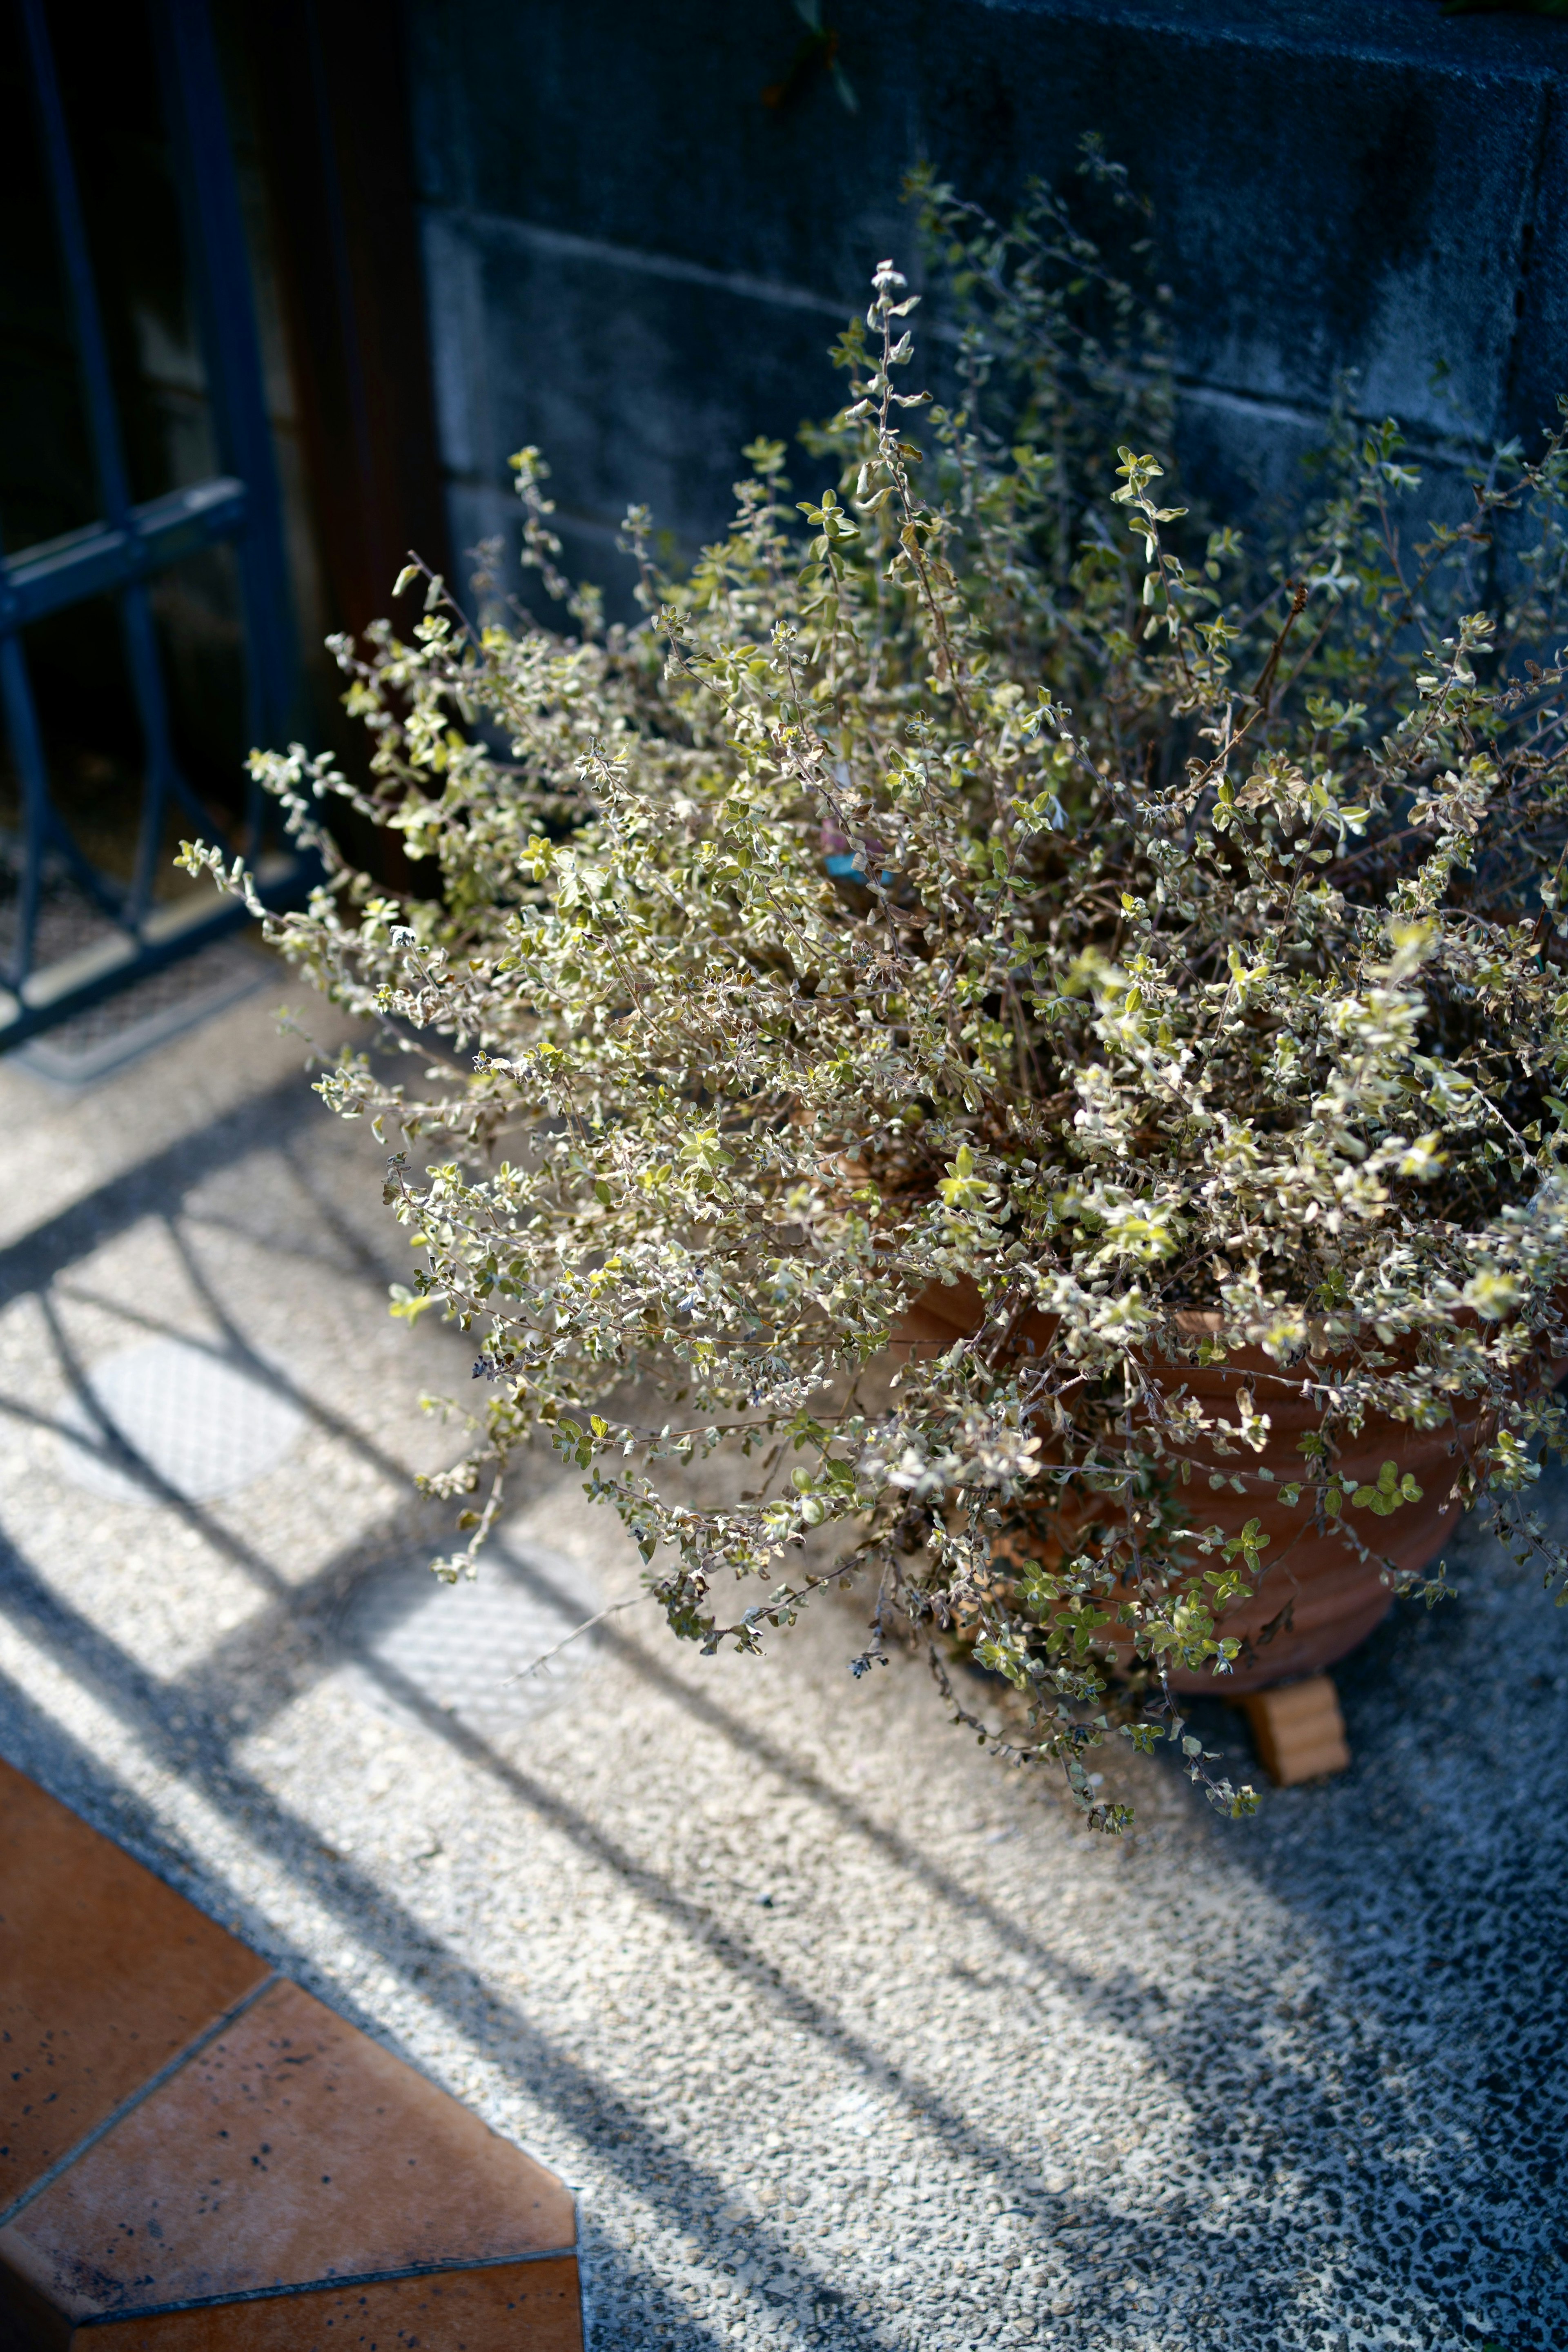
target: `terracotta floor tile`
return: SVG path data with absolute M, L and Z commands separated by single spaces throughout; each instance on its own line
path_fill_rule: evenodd
M 0 2258 L 78 2320 L 153 2305 L 427 2264 L 456 2265 L 574 2245 L 572 2195 L 553 2176 L 499 2137 L 454 2100 L 292 1984 L 278 1984 L 103 2137 L 0 2234 Z
M 26 1777 L 0 1760 L 0 2210 L 6 2207 L 132 2094 L 270 1973 L 261 1959 Z
M 174 2313 L 78 2330 L 75 2352 L 581 2352 L 583 2341 L 575 2259 L 568 2257 Z

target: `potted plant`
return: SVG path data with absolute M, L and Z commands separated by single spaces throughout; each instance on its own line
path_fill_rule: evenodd
M 1561 1433 L 1549 1370 L 1567 1351 L 1565 852 L 1564 436 L 1486 457 L 1461 520 L 1425 520 L 1396 429 L 1337 421 L 1318 506 L 1273 567 L 1161 496 L 1171 396 L 1159 317 L 1043 190 L 1002 230 L 926 181 L 922 220 L 959 322 L 943 400 L 909 390 L 915 299 L 889 262 L 839 348 L 849 402 L 810 436 L 812 495 L 793 497 L 782 444 L 752 444 L 731 530 L 677 579 L 655 567 L 646 513 L 627 518 L 647 618 L 623 627 L 561 577 L 538 454 L 516 458 L 526 558 L 570 617 L 557 628 L 487 600 L 476 625 L 418 566 L 419 625 L 335 648 L 375 748 L 368 791 L 297 747 L 255 763 L 327 872 L 307 911 L 270 920 L 270 936 L 414 1070 L 345 1050 L 319 1091 L 395 1141 L 385 1196 L 424 1259 L 393 1311 L 438 1310 L 476 1333 L 483 1402 L 465 1460 L 426 1485 L 465 1498 L 463 1570 L 501 1506 L 507 1460 L 543 1430 L 626 1523 L 676 1635 L 753 1651 L 830 1581 L 858 1577 L 873 1604 L 860 1674 L 897 1634 L 930 1642 L 958 1630 L 1028 1709 L 1029 1732 L 980 1733 L 1013 1754 L 1058 1761 L 1089 1821 L 1117 1830 L 1130 1816 L 1097 1795 L 1084 1755 L 1115 1730 L 1146 1749 L 1168 1737 L 1221 1808 L 1250 1809 L 1182 1722 L 1180 1693 L 1297 1671 L 1344 1649 L 1425 1573 L 1457 1513 L 1485 1496 L 1511 1543 L 1565 1565 L 1527 1506 L 1540 1443 Z M 348 867 L 321 818 L 332 794 L 397 833 L 426 889 L 395 897 Z M 687 1471 L 716 1452 L 747 1458 L 746 1484 L 719 1501 Z M 1091 152 L 1092 184 L 1129 212 L 1119 175 Z M 199 844 L 184 860 L 247 888 Z

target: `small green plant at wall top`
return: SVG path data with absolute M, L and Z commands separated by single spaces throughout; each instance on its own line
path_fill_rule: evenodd
M 328 872 L 307 911 L 269 920 L 269 935 L 392 1052 L 344 1051 L 320 1091 L 394 1146 L 385 1194 L 421 1260 L 395 1311 L 437 1311 L 475 1334 L 481 1402 L 466 1459 L 427 1486 L 465 1502 L 466 1566 L 501 1505 L 507 1461 L 544 1432 L 640 1546 L 649 1589 L 679 1638 L 752 1652 L 842 1574 L 863 1580 L 873 1625 L 858 1672 L 896 1638 L 942 1643 L 956 1625 L 1016 1694 L 994 1745 L 1058 1767 L 1091 1823 L 1126 1826 L 1085 1761 L 1100 1741 L 1170 1739 L 1223 1811 L 1251 1808 L 1184 1726 L 1164 1676 L 1234 1658 L 1222 1612 L 1269 1571 L 1257 1521 L 1225 1544 L 1205 1511 L 1215 1490 L 1265 1497 L 1269 1406 L 1310 1405 L 1289 1493 L 1366 1559 L 1413 1501 L 1394 1463 L 1353 1493 L 1332 1472 L 1337 1444 L 1372 1414 L 1454 1436 L 1453 1487 L 1559 1580 L 1565 1562 L 1528 1506 L 1540 1443 L 1562 1425 L 1531 1364 L 1566 1354 L 1568 999 L 1562 896 L 1568 816 L 1563 435 L 1483 456 L 1461 518 L 1431 521 L 1394 426 L 1337 420 L 1316 510 L 1270 572 L 1228 527 L 1198 528 L 1173 493 L 1162 317 L 1042 189 L 999 227 L 927 179 L 918 189 L 934 277 L 958 328 L 948 397 L 917 389 L 914 296 L 889 262 L 838 348 L 848 399 L 809 439 L 810 482 L 790 488 L 782 444 L 752 444 L 731 527 L 679 579 L 655 569 L 646 513 L 627 516 L 647 619 L 626 628 L 562 578 L 538 453 L 516 458 L 525 556 L 569 625 L 493 606 L 476 625 L 429 577 L 418 625 L 335 647 L 375 753 L 368 792 L 298 747 L 255 763 Z M 397 834 L 426 887 L 396 897 L 347 866 L 321 819 L 334 794 Z M 1068 1490 L 1090 1498 L 1095 1540 L 1002 1574 L 997 1547 Z M 974 1297 L 973 1331 L 893 1370 L 889 1343 L 924 1294 Z M 1266 1363 L 1231 1421 L 1205 1413 L 1188 1380 L 1232 1350 Z M 1152 1705 L 1119 1727 L 1105 1655 L 1114 1635 Z M 1085 168 L 1138 231 L 1117 173 L 1092 152 Z M 184 862 L 247 888 L 200 844 Z M 728 1485 L 694 1461 L 742 1456 Z

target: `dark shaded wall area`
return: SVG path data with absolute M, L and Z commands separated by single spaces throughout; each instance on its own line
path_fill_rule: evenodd
M 1085 130 L 1097 129 L 1153 200 L 1183 383 L 1181 455 L 1198 487 L 1247 506 L 1291 497 L 1342 370 L 1359 372 L 1358 409 L 1395 415 L 1437 460 L 1467 438 L 1538 433 L 1568 380 L 1567 24 L 1508 16 L 1451 17 L 1418 0 L 824 0 L 859 111 L 849 113 L 820 70 L 782 108 L 762 100 L 787 71 L 804 27 L 786 0 L 409 0 L 410 77 L 442 452 L 454 548 L 511 525 L 506 454 L 534 441 L 551 457 L 572 567 L 615 581 L 615 528 L 628 500 L 642 499 L 689 546 L 722 523 L 741 444 L 758 429 L 784 435 L 836 403 L 826 349 L 881 254 L 916 258 L 899 184 L 918 156 L 991 208 L 1008 207 L 1032 173 L 1065 179 Z

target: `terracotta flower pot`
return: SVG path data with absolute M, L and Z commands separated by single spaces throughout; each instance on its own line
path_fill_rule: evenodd
M 1384 1415 L 1368 1415 L 1360 1433 L 1337 1444 L 1332 1465 L 1341 1475 L 1374 1488 L 1385 1462 L 1412 1475 L 1422 1494 L 1385 1515 L 1347 1505 L 1347 1520 L 1373 1559 L 1364 1562 L 1331 1524 L 1319 1533 L 1310 1497 L 1289 1507 L 1256 1475 L 1268 1471 L 1277 1489 L 1300 1478 L 1307 1465 L 1297 1441 L 1320 1423 L 1321 1411 L 1301 1395 L 1301 1381 L 1258 1350 L 1232 1351 L 1222 1365 L 1169 1367 L 1168 1377 L 1201 1401 L 1206 1415 L 1237 1421 L 1237 1391 L 1247 1388 L 1271 1424 L 1262 1454 L 1245 1446 L 1215 1468 L 1249 1473 L 1244 1494 L 1207 1486 L 1207 1457 L 1181 1493 L 1194 1526 L 1237 1534 L 1254 1517 L 1266 1537 L 1266 1571 L 1255 1591 L 1226 1609 L 1217 1629 L 1243 1643 L 1230 1673 L 1173 1670 L 1170 1683 L 1181 1692 L 1238 1696 L 1324 1669 L 1353 1648 L 1383 1620 L 1394 1600 L 1383 1570 L 1421 1571 L 1434 1561 L 1462 1513 L 1452 1495 L 1460 1436 L 1473 1444 L 1481 1416 L 1461 1405 L 1457 1422 L 1426 1433 Z M 905 1318 L 893 1344 L 905 1357 L 935 1355 L 977 1328 L 982 1318 L 980 1296 L 971 1284 L 929 1289 Z M 1041 1497 L 1039 1521 L 1041 1556 L 1073 1547 L 1095 1507 L 1106 1510 L 1104 1498 L 1075 1494 L 1071 1487 Z M 1051 1318 L 1030 1318 L 1018 1336 L 1042 1349 L 1050 1339 Z M 1196 1339 L 1217 1328 L 1217 1317 L 1194 1312 L 1176 1318 Z M 1131 1657 L 1131 1642 L 1107 1628 L 1109 1645 Z M 1542 1369 L 1545 1382 L 1561 1379 L 1568 1365 Z M 1194 1551 L 1195 1570 L 1215 1564 Z

